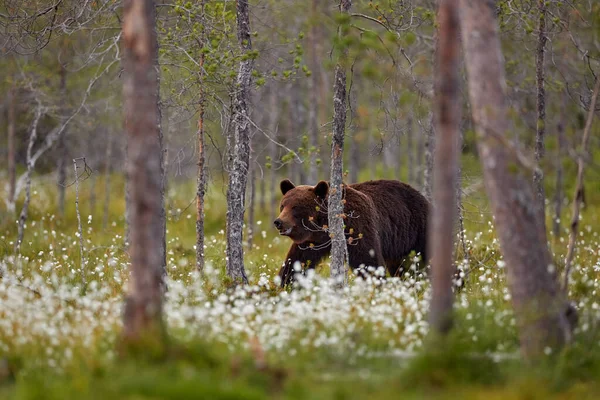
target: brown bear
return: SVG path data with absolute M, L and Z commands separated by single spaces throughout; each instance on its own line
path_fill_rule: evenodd
M 427 225 L 430 203 L 421 193 L 409 185 L 395 180 L 377 180 L 343 186 L 344 220 L 350 267 L 354 270 L 360 267 L 372 267 L 385 266 L 392 277 L 402 275 L 405 258 L 413 251 L 421 254 L 422 260 L 427 260 Z M 313 268 L 324 258 L 330 254 L 330 238 L 327 230 L 328 218 L 327 211 L 329 184 L 321 180 L 316 186 L 302 185 L 296 186 L 289 180 L 282 180 L 279 186 L 283 195 L 280 207 L 280 214 L 274 223 L 280 234 L 289 237 L 293 242 L 279 273 L 282 288 L 293 280 L 295 263 L 299 262 L 303 269 Z

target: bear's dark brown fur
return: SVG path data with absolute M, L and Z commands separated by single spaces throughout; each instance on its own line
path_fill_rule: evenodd
M 426 198 L 408 184 L 392 180 L 377 180 L 343 186 L 345 230 L 348 243 L 349 264 L 351 268 L 385 266 L 392 277 L 402 273 L 404 260 L 412 250 L 421 254 L 422 260 L 427 260 L 427 222 L 430 205 Z M 297 260 L 303 268 L 313 268 L 331 252 L 330 240 L 328 230 L 327 201 L 329 186 L 327 182 L 321 181 L 315 186 L 302 185 L 296 186 L 288 180 L 283 180 L 280 185 L 283 196 L 280 208 L 280 215 L 274 222 L 281 235 L 289 236 L 294 241 L 279 273 L 282 287 L 289 284 L 293 278 L 294 272 L 293 267 Z

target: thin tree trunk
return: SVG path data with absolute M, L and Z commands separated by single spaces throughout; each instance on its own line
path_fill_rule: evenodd
M 318 179 L 317 152 L 319 145 L 318 103 L 319 67 L 319 62 L 317 49 L 318 37 L 316 18 L 317 18 L 318 0 L 311 0 L 311 12 L 312 20 L 310 28 L 309 37 L 310 66 L 311 74 L 309 78 L 309 89 L 310 97 L 308 114 L 309 142 L 309 149 L 310 154 L 308 183 L 312 185 L 317 183 Z
M 94 216 L 96 207 L 97 197 L 96 193 L 97 187 L 96 189 L 97 171 L 90 165 L 86 165 L 91 169 L 90 176 L 90 195 L 89 199 L 90 203 L 90 215 Z M 87 152 L 89 155 L 94 154 L 92 141 L 88 141 Z M 90 159 L 90 164 L 92 163 L 91 158 Z M 97 130 L 96 133 L 97 135 Z
M 66 166 L 68 155 L 67 143 L 66 139 L 67 133 L 66 128 L 65 130 L 58 140 L 58 163 L 57 167 L 58 177 L 58 181 L 57 185 L 58 191 L 58 203 L 59 215 L 63 218 L 65 210 L 65 200 L 66 178 Z M 60 73 L 60 88 L 59 88 L 64 110 L 64 106 L 67 104 L 66 99 L 67 94 L 66 89 L 66 78 L 67 72 L 65 66 L 61 64 Z
M 360 155 L 361 147 L 358 141 L 359 124 L 357 108 L 358 106 L 357 95 L 355 86 L 357 82 L 355 80 L 350 87 L 349 100 L 351 104 L 350 111 L 350 128 L 352 136 L 351 137 L 351 149 L 349 171 L 350 175 L 349 179 L 351 183 L 357 183 L 359 178 L 360 162 Z
M 199 64 L 199 75 L 200 79 L 199 86 L 200 97 L 199 104 L 199 111 L 197 137 L 198 149 L 198 166 L 197 177 L 196 202 L 196 269 L 203 275 L 205 266 L 204 249 L 205 194 L 206 192 L 206 169 L 205 165 L 206 161 L 205 147 L 204 121 L 206 98 L 205 99 L 204 76 L 204 71 L 205 53 L 201 52 Z M 200 36 L 200 42 L 203 46 L 205 42 L 205 30 L 202 26 Z M 202 0 L 201 7 L 204 16 L 204 9 L 205 1 Z
M 423 173 L 423 194 L 429 201 L 433 200 L 432 196 L 433 184 L 433 155 L 435 151 L 435 134 L 433 118 L 433 114 L 431 112 L 428 118 L 428 127 L 426 127 L 424 149 L 425 163 Z
M 169 190 L 169 150 L 170 128 L 169 110 L 167 105 L 163 104 L 161 108 L 162 110 L 161 114 L 162 136 L 163 171 L 163 187 L 164 197 L 167 198 Z M 166 214 L 166 208 L 165 211 Z
M 368 163 L 369 167 L 369 179 L 374 180 L 377 175 L 377 162 L 372 157 L 375 150 L 375 140 L 372 129 L 367 130 L 367 152 L 368 156 L 373 161 Z M 369 122 L 369 126 L 371 126 L 373 122 Z
M 248 248 L 252 249 L 253 240 L 254 236 L 255 218 L 255 204 L 256 170 L 256 165 L 250 166 L 250 171 L 249 182 L 250 186 L 249 191 L 250 193 L 248 205 L 247 236 L 247 240 Z
M 342 201 L 343 195 L 343 157 L 346 116 L 346 66 L 348 54 L 347 49 L 343 48 L 335 68 L 334 87 L 334 95 L 333 99 L 334 109 L 331 160 L 331 175 L 329 187 L 328 208 L 328 221 L 331 240 L 331 276 L 337 286 L 344 287 L 347 283 L 347 272 L 344 264 L 347 259 L 347 244 L 344 229 L 343 213 L 344 209 Z M 352 3 L 352 0 L 340 0 L 340 13 L 348 14 Z M 348 26 L 341 26 L 338 31 L 338 37 L 343 38 L 346 34 Z
M 563 287 L 566 294 L 568 290 L 568 282 L 576 245 L 576 240 L 578 231 L 580 211 L 581 207 L 584 202 L 584 176 L 585 160 L 589 157 L 588 150 L 590 134 L 598 96 L 600 89 L 600 79 L 597 78 L 589 109 L 582 140 L 581 151 L 578 158 L 578 169 L 575 194 L 574 196 L 572 210 L 571 231 L 570 231 L 568 248 L 565 265 L 564 282 Z
M 125 345 L 145 351 L 164 351 L 166 333 L 162 318 L 162 276 L 164 260 L 165 237 L 163 233 L 162 194 L 162 163 L 158 101 L 158 73 L 156 66 L 158 47 L 156 32 L 156 14 L 154 0 L 124 0 L 123 30 L 125 79 L 124 83 L 125 125 L 128 141 L 128 175 L 130 194 L 130 240 L 131 274 L 129 288 L 125 302 L 123 340 Z
M 277 105 L 277 92 L 274 87 L 271 87 L 269 94 L 269 107 L 270 123 L 269 130 L 274 140 L 269 142 L 269 155 L 270 159 L 269 178 L 269 197 L 270 201 L 268 203 L 270 212 L 269 217 L 269 221 L 274 221 L 276 217 L 276 213 L 278 209 L 277 201 L 278 197 L 277 193 L 278 187 L 276 183 L 277 176 L 275 166 L 275 161 L 277 157 L 277 146 L 275 142 L 279 118 L 279 109 Z
M 432 290 L 429 319 L 432 329 L 440 335 L 448 332 L 452 324 L 453 295 L 452 290 L 454 269 L 453 260 L 454 227 L 457 212 L 456 197 L 457 173 L 459 166 L 460 115 L 461 111 L 459 97 L 459 33 L 458 0 L 441 0 L 438 14 L 439 28 L 437 71 L 437 86 L 435 103 L 436 125 L 436 144 L 433 174 L 434 185 L 433 192 L 435 206 L 432 211 L 432 216 L 429 222 L 429 252 L 432 256 L 431 264 Z
M 560 236 L 561 218 L 564 194 L 563 181 L 563 161 L 565 154 L 565 150 L 567 143 L 565 135 L 566 113 L 566 94 L 563 94 L 561 109 L 559 119 L 556 130 L 557 136 L 556 174 L 556 178 L 554 200 L 553 236 L 556 241 Z
M 104 171 L 105 179 L 104 201 L 103 222 L 103 229 L 106 229 L 108 225 L 109 210 L 110 202 L 110 193 L 111 185 L 110 185 L 112 166 L 112 160 L 113 136 L 112 130 L 109 130 L 107 139 L 107 143 L 105 159 L 105 173 Z
M 416 167 L 414 171 L 414 182 L 419 184 L 421 188 L 424 188 L 424 182 L 423 184 L 424 174 L 424 160 L 425 150 L 426 144 L 425 144 L 428 133 L 426 129 L 422 123 L 421 119 L 417 119 L 419 127 L 419 134 L 417 135 L 417 139 L 415 155 L 415 163 Z
M 538 210 L 542 217 L 541 222 L 545 225 L 545 196 L 543 182 L 543 171 L 540 164 L 545 152 L 544 138 L 545 134 L 545 118 L 546 114 L 545 99 L 545 89 L 544 85 L 545 75 L 544 58 L 546 38 L 546 0 L 538 0 L 539 19 L 538 24 L 538 37 L 536 67 L 537 99 L 537 119 L 536 128 L 535 157 L 538 168 L 534 171 L 533 180 Z
M 253 63 L 253 58 L 241 60 L 238 72 L 234 104 L 234 113 L 235 143 L 233 164 L 230 172 L 227 196 L 228 200 L 228 209 L 227 213 L 228 225 L 226 253 L 227 253 L 227 263 L 226 267 L 228 276 L 236 283 L 249 283 L 244 269 L 243 250 L 244 197 L 248 178 L 250 149 L 249 100 L 249 93 Z M 248 0 L 237 0 L 237 16 L 238 42 L 242 52 L 249 52 L 252 48 L 250 29 L 249 7 Z
M 26 158 L 27 172 L 26 170 L 25 198 L 18 222 L 18 231 L 14 249 L 16 254 L 20 253 L 22 241 L 23 241 L 25 225 L 28 215 L 28 210 L 31 197 L 31 176 L 33 172 L 32 152 L 33 146 L 37 138 L 37 127 L 43 113 L 42 107 L 38 104 L 35 110 L 35 114 L 30 129 Z
M 198 168 L 197 177 L 196 200 L 196 211 L 197 215 L 196 222 L 196 266 L 199 272 L 203 274 L 205 265 L 204 250 L 204 232 L 205 210 L 206 176 L 206 167 L 204 123 L 205 105 L 204 91 L 202 85 L 205 83 L 201 82 L 200 85 L 201 96 L 199 107 L 198 129 L 197 133 L 198 149 Z M 201 57 L 201 69 L 204 62 L 204 54 Z
M 17 93 L 16 86 L 13 86 L 9 92 L 8 116 L 8 125 L 7 130 L 8 138 L 7 142 L 8 160 L 8 181 L 9 185 L 8 196 L 8 210 L 11 214 L 15 212 L 15 196 L 16 174 L 16 159 L 15 142 L 16 120 L 16 111 Z
M 560 347 L 570 340 L 572 327 L 567 319 L 568 304 L 556 281 L 555 276 L 551 269 L 552 261 L 545 237 L 544 228 L 540 220 L 530 179 L 523 170 L 515 153 L 504 145 L 504 136 L 509 130 L 505 92 L 506 85 L 497 25 L 491 3 L 474 0 L 460 0 L 461 16 L 461 29 L 468 76 L 470 100 L 478 139 L 478 148 L 483 165 L 485 185 L 489 196 L 503 256 L 507 266 L 507 279 L 520 335 L 521 351 L 526 359 L 535 359 L 542 356 L 546 348 Z
M 79 184 L 78 165 L 77 163 L 79 159 L 73 159 L 74 172 L 75 184 L 75 203 L 76 213 L 78 225 L 78 232 L 80 248 L 80 273 L 82 289 L 82 292 L 84 292 L 87 284 L 86 279 L 85 269 L 86 263 L 84 243 L 80 212 L 79 207 Z M 80 158 L 84 163 L 84 166 L 86 162 L 84 158 Z
M 407 119 L 406 144 L 406 149 L 405 149 L 407 156 L 406 158 L 407 162 L 407 181 L 410 185 L 414 184 L 415 158 L 415 151 L 413 143 L 413 127 L 413 122 L 412 115 L 409 115 Z
M 260 212 L 263 217 L 267 214 L 267 208 L 269 204 L 267 197 L 267 179 L 266 175 L 265 166 L 263 165 L 261 169 L 261 175 L 259 179 L 260 181 L 259 189 L 260 207 Z
M 305 110 L 301 100 L 302 92 L 302 88 L 298 83 L 292 84 L 292 118 L 290 118 L 291 126 L 289 130 L 291 138 L 300 138 L 298 145 L 310 147 L 309 143 L 304 143 L 304 134 L 306 125 Z M 300 183 L 304 183 L 306 179 L 305 172 L 306 167 L 304 163 L 299 163 L 295 159 L 293 162 L 296 166 L 296 174 L 297 172 L 296 182 Z

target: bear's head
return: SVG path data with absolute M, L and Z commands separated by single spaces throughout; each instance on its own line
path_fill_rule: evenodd
M 327 214 L 327 195 L 329 187 L 328 183 L 324 181 L 320 181 L 316 186 L 303 185 L 295 186 L 291 181 L 286 179 L 280 182 L 280 188 L 283 195 L 280 206 L 280 214 L 274 222 L 275 227 L 279 230 L 280 235 L 288 236 L 296 243 L 302 243 L 307 241 L 316 240 L 318 236 L 322 236 L 324 232 L 322 224 L 326 224 Z

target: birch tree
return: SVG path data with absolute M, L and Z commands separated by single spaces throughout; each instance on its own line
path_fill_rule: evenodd
M 432 256 L 431 264 L 432 292 L 429 320 L 434 331 L 443 334 L 450 329 L 452 322 L 452 309 L 453 305 L 452 280 L 454 271 L 453 260 L 453 235 L 457 209 L 456 183 L 459 164 L 459 131 L 461 108 L 459 93 L 459 33 L 458 0 L 441 0 L 438 15 L 439 27 L 437 59 L 437 89 L 435 95 L 436 146 L 433 164 L 433 196 L 435 205 L 429 224 L 429 252 Z
M 477 145 L 482 162 L 486 189 L 490 200 L 502 252 L 506 264 L 508 285 L 519 331 L 522 355 L 526 358 L 534 359 L 543 355 L 546 348 L 560 347 L 570 341 L 572 327 L 567 319 L 568 304 L 564 295 L 558 286 L 540 214 L 537 209 L 530 179 L 525 172 L 516 153 L 507 144 L 506 134 L 509 130 L 507 114 L 506 83 L 497 25 L 492 2 L 475 0 L 460 0 L 461 18 L 460 23 L 468 77 L 470 101 L 478 140 Z
M 340 50 L 340 55 L 335 67 L 334 86 L 334 95 L 333 99 L 334 107 L 333 128 L 331 158 L 331 175 L 329 187 L 328 206 L 328 221 L 331 240 L 331 276 L 339 286 L 345 286 L 347 282 L 347 275 L 345 265 L 347 258 L 347 245 L 344 232 L 344 222 L 343 217 L 344 209 L 342 200 L 343 196 L 343 157 L 346 116 L 346 68 L 348 51 L 345 47 Z M 342 14 L 348 14 L 352 3 L 352 0 L 341 0 L 339 8 Z M 345 23 L 339 27 L 338 35 L 341 39 L 347 33 L 348 27 Z
M 241 59 L 238 71 L 234 97 L 234 141 L 233 160 L 230 169 L 227 197 L 228 208 L 227 213 L 227 238 L 226 251 L 227 257 L 226 268 L 228 276 L 236 283 L 249 283 L 244 269 L 243 250 L 244 197 L 246 188 L 249 170 L 250 142 L 249 97 L 249 92 L 254 59 L 249 53 L 252 49 L 248 0 L 237 0 L 237 25 L 238 43 L 243 55 Z
M 206 100 L 204 86 L 204 73 L 205 53 L 201 52 L 198 69 L 199 79 L 199 90 L 200 94 L 199 99 L 197 139 L 198 151 L 198 167 L 197 176 L 196 199 L 196 266 L 199 272 L 203 273 L 205 264 L 204 253 L 204 216 L 205 206 L 204 206 L 206 187 L 206 177 L 205 164 L 206 160 L 205 149 L 205 140 L 204 123 Z M 200 45 L 204 45 L 206 38 L 204 25 L 202 25 L 199 39 Z M 202 0 L 201 7 L 202 16 L 204 19 L 204 0 Z
M 7 115 L 8 123 L 7 130 L 8 138 L 7 142 L 8 170 L 8 201 L 6 204 L 13 207 L 7 207 L 10 213 L 14 213 L 15 209 L 15 201 L 16 167 L 15 141 L 16 121 L 16 112 L 17 94 L 16 87 L 14 84 L 9 92 L 8 109 Z
M 162 319 L 162 271 L 164 242 L 162 212 L 162 194 L 161 145 L 159 137 L 158 90 L 158 73 L 155 67 L 158 54 L 158 46 L 155 28 L 156 18 L 154 0 L 126 0 L 124 4 L 123 31 L 125 77 L 124 82 L 125 127 L 128 140 L 127 154 L 129 159 L 127 164 L 130 195 L 130 240 L 131 272 L 129 288 L 125 301 L 123 340 L 125 344 L 135 346 L 151 344 L 161 349 L 164 344 L 165 332 Z

